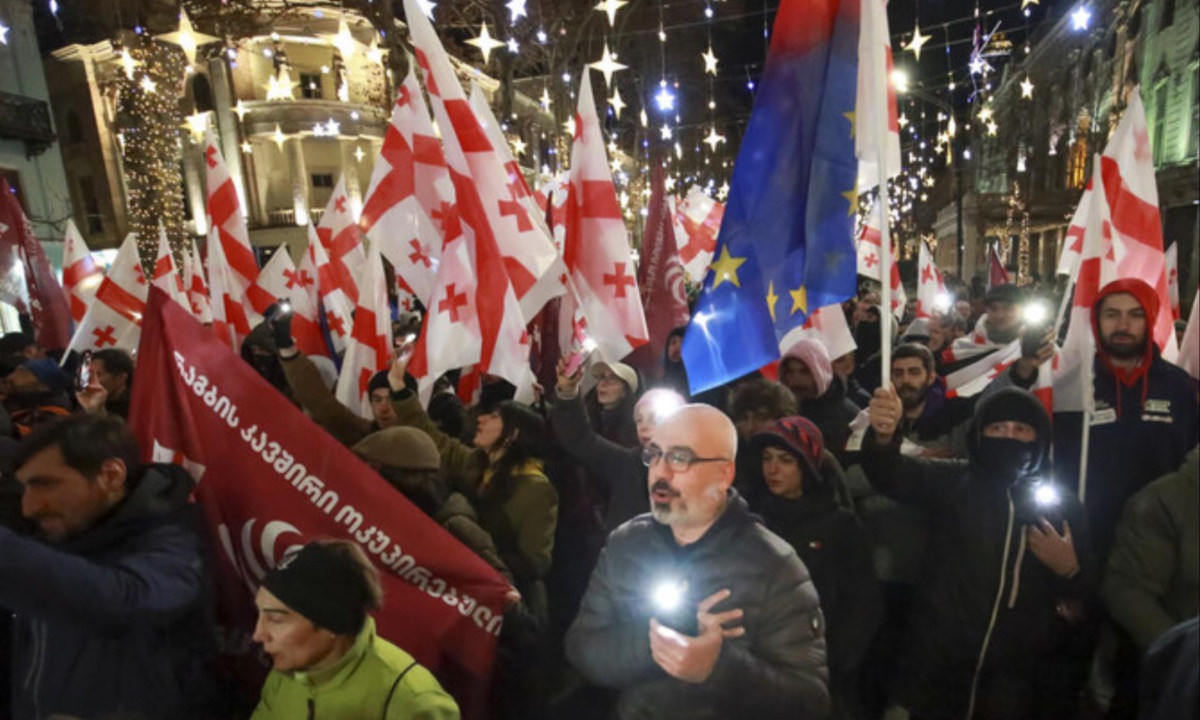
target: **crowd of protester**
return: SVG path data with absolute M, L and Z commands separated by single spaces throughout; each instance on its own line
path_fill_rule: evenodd
M 878 295 L 866 288 L 842 306 L 858 349 L 835 358 L 813 337 L 784 348 L 779 365 L 692 397 L 681 355 L 683 328 L 670 333 L 661 366 L 641 370 L 619 362 L 562 360 L 533 405 L 516 402 L 511 384 L 488 377 L 474 403 L 464 405 L 449 374 L 422 405 L 403 350 L 369 381 L 370 419 L 337 402 L 329 367 L 297 351 L 285 313 L 255 329 L 241 355 L 268 382 L 510 583 L 489 717 L 521 719 L 821 718 L 914 720 L 1198 717 L 1197 614 L 1200 610 L 1200 397 L 1195 380 L 1162 359 L 1149 334 L 1160 307 L 1147 285 L 1122 279 L 1104 288 L 1094 309 L 1096 410 L 1091 422 L 1085 502 L 1080 497 L 1081 415 L 1050 412 L 1030 390 L 1050 366 L 1058 336 L 1023 317 L 1024 306 L 1058 301 L 1047 289 L 954 283 L 952 304 L 925 318 L 907 308 L 885 340 Z M 86 373 L 45 353 L 27 333 L 0 338 L 0 665 L 0 719 L 211 718 L 458 718 L 458 706 L 431 672 L 377 633 L 370 613 L 384 603 L 376 571 L 357 544 L 333 538 L 312 541 L 268 573 L 254 596 L 259 619 L 253 637 L 272 667 L 259 697 L 239 697 L 217 675 L 210 569 L 186 471 L 148 462 L 125 422 L 137 373 L 130 353 L 109 349 L 90 355 Z M 961 398 L 947 388 L 946 375 L 1018 339 L 1023 356 L 977 395 Z M 410 317 L 393 328 L 398 339 L 418 329 Z

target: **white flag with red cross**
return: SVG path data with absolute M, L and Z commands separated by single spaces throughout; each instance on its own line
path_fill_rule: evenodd
M 104 276 L 104 272 L 96 262 L 73 221 L 68 218 L 64 241 L 63 270 L 63 287 L 69 303 L 72 317 L 75 323 L 81 322 Z
M 210 129 L 206 134 L 205 161 L 207 194 L 206 205 L 210 228 L 209 237 L 210 246 L 214 241 L 220 243 L 224 266 L 229 270 L 222 286 L 224 301 L 240 305 L 247 317 L 253 312 L 244 295 L 257 276 L 258 264 L 252 249 L 244 214 L 235 185 L 218 146 L 217 136 Z M 209 276 L 210 284 L 212 280 L 210 268 Z M 209 248 L 208 253 L 211 258 L 212 252 Z
M 367 260 L 360 278 L 360 291 L 351 334 L 343 360 L 335 394 L 339 401 L 365 418 L 373 418 L 367 385 L 373 375 L 388 367 L 391 355 L 391 328 L 386 279 L 379 247 L 373 243 L 367 256 Z
M 696 283 L 703 282 L 715 250 L 718 235 L 725 209 L 725 205 L 708 196 L 698 185 L 693 185 L 678 206 L 677 211 L 678 226 L 682 226 L 682 234 L 677 230 L 680 259 L 689 278 Z
M 440 143 L 437 138 L 414 69 L 410 66 L 409 72 L 401 86 L 384 139 L 380 157 L 375 164 L 360 223 L 370 241 L 380 243 L 382 255 L 392 264 L 398 278 L 424 303 L 432 292 L 443 243 L 443 234 L 459 235 L 453 188 Z
M 881 205 L 877 202 L 865 218 L 864 225 L 858 241 L 857 264 L 857 274 L 882 282 L 881 276 L 882 256 Z M 907 297 L 900 276 L 898 267 L 893 258 L 890 263 L 891 289 L 891 305 L 893 315 L 899 318 L 903 316 L 907 302 Z
M 422 400 L 427 402 L 437 379 L 449 371 L 478 363 L 481 357 L 482 337 L 478 304 L 479 290 L 470 245 L 461 233 L 444 245 L 433 293 L 428 299 L 427 310 L 421 334 L 409 366 L 411 374 L 418 379 Z
M 1178 242 L 1174 242 L 1166 251 L 1165 256 L 1166 273 L 1167 271 L 1168 294 L 1173 321 L 1181 317 L 1178 263 Z
M 810 313 L 803 324 L 789 331 L 780 341 L 780 349 L 782 354 L 801 339 L 810 338 L 817 340 L 827 349 L 830 359 L 834 360 L 856 350 L 857 346 L 849 327 L 843 310 L 840 304 L 819 308 Z
M 132 352 L 136 350 L 140 337 L 140 325 L 148 290 L 138 251 L 136 234 L 130 233 L 123 242 L 110 268 L 98 287 L 94 298 L 83 318 L 78 324 L 64 358 L 71 352 L 117 348 Z
M 187 294 L 182 273 L 178 271 L 164 230 L 160 225 L 159 239 L 153 273 L 152 284 L 166 292 L 169 297 L 190 311 L 191 307 Z
M 1092 184 L 1089 180 L 1069 224 L 1064 241 L 1056 271 L 1056 275 L 1066 275 L 1073 278 L 1075 276 L 1082 253 L 1082 245 L 1092 194 Z
M 945 287 L 943 277 L 935 262 L 927 244 L 920 240 L 918 270 L 918 290 L 916 310 L 916 317 L 930 317 L 939 309 L 943 312 L 949 308 L 940 306 L 946 304 Z
M 859 159 L 859 186 L 865 190 L 878 186 L 881 176 L 885 179 L 892 178 L 900 172 L 901 164 L 900 130 L 895 86 L 890 80 L 893 69 L 891 42 L 889 32 L 886 0 L 861 0 L 861 27 L 858 44 L 858 78 L 854 122 L 856 126 L 854 134 L 856 155 Z M 887 127 L 879 128 L 876 124 L 885 122 Z M 884 166 L 882 174 L 880 170 L 881 159 Z M 883 149 L 879 146 L 881 139 L 884 144 Z
M 246 291 L 239 290 L 239 275 L 230 265 L 225 255 L 226 244 L 219 241 L 220 228 L 213 226 L 209 233 L 207 247 L 207 276 L 210 293 L 213 330 L 222 341 L 236 353 L 240 351 L 242 341 L 260 319 L 250 304 Z
M 190 307 L 194 316 L 203 324 L 212 324 L 211 300 L 207 282 L 205 278 L 204 267 L 198 248 L 193 239 L 190 249 L 190 254 L 185 257 L 184 270 L 184 279 Z
M 1159 307 L 1164 309 L 1171 306 L 1168 290 L 1168 281 L 1156 177 L 1144 108 L 1139 90 L 1135 88 L 1120 122 L 1114 131 L 1100 160 L 1104 189 L 1093 201 L 1106 198 L 1113 231 L 1113 240 L 1118 276 L 1139 278 L 1154 288 L 1159 300 Z M 1159 312 L 1152 336 L 1167 361 L 1174 361 L 1178 354 L 1178 346 L 1174 332 L 1172 315 L 1167 312 Z
M 519 302 L 523 318 L 533 318 L 548 300 L 565 292 L 563 263 L 546 231 L 531 217 L 522 199 L 522 190 L 510 181 L 501 159 L 469 103 L 443 47 L 430 23 L 414 0 L 405 0 L 405 7 L 418 65 L 421 69 L 442 137 L 447 161 L 451 169 L 461 213 L 465 219 L 463 182 L 469 182 L 478 201 L 475 211 L 482 213 L 479 222 L 487 221 L 488 230 L 502 256 L 502 265 Z M 486 302 L 502 306 L 505 302 L 503 296 L 485 297 Z
M 538 199 L 531 190 L 517 159 L 513 155 L 508 142 L 483 92 L 476 83 L 472 80 L 469 101 L 472 108 L 488 136 L 489 140 L 503 164 L 509 184 L 525 206 L 530 218 L 548 233 L 548 227 L 546 223 L 544 206 L 540 205 Z
M 362 239 L 362 231 L 358 224 L 350 198 L 345 189 L 345 178 L 340 176 L 315 231 L 329 259 L 331 291 L 343 293 L 351 305 L 358 300 L 359 278 L 367 261 Z
M 602 358 L 611 362 L 621 360 L 635 348 L 648 342 L 648 333 L 628 237 L 610 170 L 588 73 L 583 74 L 580 92 L 568 185 L 567 226 L 564 259 L 576 292 L 564 298 L 563 309 L 573 311 L 574 302 L 587 322 L 587 331 Z M 560 347 L 571 347 L 571 337 L 560 336 Z
M 313 298 L 314 305 L 323 313 L 335 354 L 341 354 L 345 350 L 348 344 L 352 327 L 353 305 L 344 292 L 338 289 L 334 270 L 313 226 L 309 222 L 308 229 L 308 247 L 299 269 L 318 279 L 315 286 L 306 286 Z
M 330 352 L 321 333 L 316 310 L 310 290 L 316 283 L 316 277 L 306 270 L 296 268 L 286 246 L 279 247 L 272 257 L 263 267 L 255 283 L 249 290 L 249 297 L 257 313 L 264 315 L 272 304 L 284 299 L 290 304 L 292 314 L 291 333 L 298 349 L 306 355 L 330 357 Z

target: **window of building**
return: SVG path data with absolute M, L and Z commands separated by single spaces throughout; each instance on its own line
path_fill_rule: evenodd
M 83 141 L 83 135 L 82 126 L 77 113 L 73 110 L 67 110 L 64 121 L 65 141 L 65 145 L 74 145 Z
M 84 209 L 84 224 L 87 235 L 95 235 L 102 234 L 104 229 L 100 206 L 94 182 L 91 176 L 81 176 L 78 181 L 81 201 Z
M 332 174 L 322 173 L 320 174 L 312 174 L 311 177 L 313 188 L 323 188 L 332 189 L 334 186 L 334 179 Z
M 299 83 L 302 97 L 306 99 L 323 99 L 322 86 L 322 78 L 320 74 L 316 73 L 299 73 Z
M 1152 133 L 1155 165 L 1162 165 L 1166 156 L 1166 123 L 1169 82 L 1163 81 L 1155 89 L 1155 115 Z
M 1175 0 L 1160 0 L 1159 5 L 1161 14 L 1160 17 L 1159 28 L 1163 29 L 1173 25 L 1175 14 Z
M 195 112 L 200 113 L 213 111 L 215 107 L 211 85 L 206 75 L 199 73 L 192 75 L 191 84 L 192 97 Z

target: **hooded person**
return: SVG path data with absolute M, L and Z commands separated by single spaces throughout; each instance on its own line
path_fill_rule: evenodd
M 967 461 L 901 456 L 896 430 L 904 410 L 895 391 L 878 389 L 869 409 L 870 427 L 865 440 L 862 465 L 869 481 L 897 501 L 924 509 L 931 519 L 931 540 L 900 661 L 893 699 L 913 716 L 935 720 L 982 716 L 996 720 L 1070 717 L 1083 677 L 1075 643 L 1082 635 L 1082 610 L 1094 595 L 1096 576 L 1083 507 L 1068 489 L 1044 479 L 1050 456 L 1050 419 L 1038 399 L 1023 390 L 1008 388 L 980 402 L 970 424 Z
M 627 364 L 618 362 L 598 362 L 592 366 L 591 373 L 597 384 L 586 393 L 584 401 L 593 429 L 604 438 L 630 448 L 639 445 L 637 427 L 634 421 L 634 409 L 638 401 L 641 385 L 637 371 Z
M 820 430 L 808 419 L 794 415 L 777 421 L 750 438 L 750 456 L 760 458 L 748 482 L 760 489 L 753 496 L 761 498 L 750 506 L 763 520 L 767 528 L 791 545 L 809 570 L 821 600 L 827 623 L 828 661 L 834 718 L 858 718 L 859 670 L 882 614 L 880 587 L 875 574 L 870 535 L 852 512 L 838 505 L 833 476 L 842 471 L 836 460 L 824 448 Z
M 792 391 L 799 405 L 798 413 L 812 421 L 821 432 L 825 445 L 836 456 L 840 458 L 850 433 L 850 425 L 859 413 L 859 407 L 846 397 L 846 385 L 835 381 L 830 357 L 825 346 L 815 339 L 805 338 L 793 344 L 784 354 L 779 367 L 780 382 Z
M 669 389 L 677 393 L 686 400 L 691 396 L 687 371 L 682 358 L 682 345 L 687 325 L 673 329 L 668 335 L 664 351 L 663 374 L 661 378 L 654 383 L 654 387 Z
M 29 433 L 35 426 L 72 414 L 69 393 L 72 387 L 71 378 L 50 358 L 24 359 L 3 381 L 4 392 L 3 403 L 10 417 L 15 436 L 19 438 Z
M 1092 327 L 1096 348 L 1093 369 L 1094 414 L 1091 418 L 1085 496 L 1094 545 L 1099 560 L 1105 560 L 1126 501 L 1147 484 L 1179 467 L 1200 436 L 1200 418 L 1195 381 L 1182 369 L 1163 360 L 1151 334 L 1160 310 L 1157 293 L 1143 280 L 1123 277 L 1102 287 L 1092 308 Z M 1082 413 L 1057 412 L 1054 419 L 1055 435 L 1054 469 L 1056 478 L 1079 478 L 1082 440 Z M 1044 363 L 1054 353 L 1048 341 L 1036 356 L 1023 357 L 992 384 L 998 388 L 1008 385 L 1031 388 L 1041 372 L 1051 371 Z

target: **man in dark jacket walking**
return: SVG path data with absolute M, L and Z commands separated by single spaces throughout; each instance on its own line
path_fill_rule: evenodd
M 897 431 L 905 409 L 894 389 L 878 389 L 869 409 L 871 425 L 863 452 L 863 467 L 871 482 L 900 502 L 925 508 L 931 518 L 932 538 L 894 693 L 913 718 L 941 720 L 1058 718 L 1071 716 L 1071 705 L 1082 677 L 1075 674 L 1068 642 L 1078 635 L 1083 604 L 1093 592 L 1095 572 L 1088 548 L 1087 525 L 1080 503 L 1065 489 L 1040 479 L 1050 455 L 1050 419 L 1036 397 L 1011 387 L 979 403 L 968 437 L 969 460 L 942 460 L 901 456 Z
M 593 575 L 579 614 L 567 635 L 567 657 L 591 682 L 620 690 L 618 712 L 622 720 L 821 718 L 829 709 L 823 619 L 809 574 L 792 548 L 761 525 L 732 488 L 737 432 L 727 417 L 712 407 L 688 404 L 659 423 L 645 452 L 652 512 L 625 523 L 613 533 Z
M 56 714 L 85 717 L 202 718 L 213 717 L 215 637 L 208 598 L 204 551 L 194 507 L 187 501 L 194 482 L 180 467 L 142 464 L 137 442 L 121 420 L 79 415 L 37 427 L 23 442 L 13 463 L 23 488 L 22 513 L 36 523 L 42 541 L 22 537 L 0 526 L 0 606 L 15 613 L 12 717 L 16 720 L 38 720 Z

